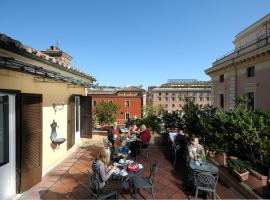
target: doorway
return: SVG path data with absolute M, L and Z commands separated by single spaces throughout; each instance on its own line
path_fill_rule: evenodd
M 16 113 L 15 108 L 15 95 L 10 94 L 0 93 L 0 178 L 1 176 L 0 183 L 0 199 L 12 198 L 12 196 L 16 195 L 16 140 L 15 129 L 16 125 L 15 120 Z

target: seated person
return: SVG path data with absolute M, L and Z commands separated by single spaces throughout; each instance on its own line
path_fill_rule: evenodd
M 169 137 L 171 142 L 174 142 L 175 139 L 177 134 L 178 134 L 179 130 L 180 129 L 177 129 L 174 131 L 169 132 Z
M 142 125 L 141 126 L 141 131 L 136 142 L 131 143 L 131 156 L 134 157 L 136 156 L 136 152 L 141 153 L 137 150 L 139 150 L 140 144 L 142 148 L 146 148 L 148 145 L 150 141 L 151 137 L 150 131 L 148 130 L 144 124 Z
M 129 153 L 129 148 L 128 150 L 127 144 L 125 139 L 120 139 L 118 146 L 116 149 L 114 156 L 116 156 L 113 158 L 117 161 L 124 158 L 127 158 Z
M 114 143 L 115 138 L 117 138 L 121 133 L 122 135 L 122 132 L 120 128 L 120 126 L 119 128 L 117 122 L 114 122 L 113 127 L 111 127 L 108 131 L 108 139 L 113 145 Z
M 199 144 L 199 140 L 198 137 L 194 136 L 192 136 L 190 142 L 192 143 L 188 146 L 188 150 L 189 160 L 198 160 L 203 158 L 204 156 L 205 158 L 205 152 L 203 146 Z
M 132 126 L 129 131 L 129 135 L 134 135 L 139 133 L 139 127 L 138 129 L 137 125 L 135 121 L 132 125 Z
M 174 140 L 175 145 L 180 145 L 182 149 L 185 149 L 187 145 L 187 138 L 183 131 L 183 130 L 178 129 L 177 133 Z
M 93 161 L 92 165 L 92 169 L 95 177 L 96 176 L 97 176 L 99 181 L 98 186 L 102 193 L 103 192 L 108 192 L 118 190 L 120 190 L 120 182 L 115 180 L 111 180 L 110 178 L 112 174 L 113 173 L 117 171 L 117 168 L 115 167 L 110 168 L 112 169 L 108 169 L 108 165 L 110 161 L 108 153 L 104 148 L 103 150 L 101 150 L 97 158 Z

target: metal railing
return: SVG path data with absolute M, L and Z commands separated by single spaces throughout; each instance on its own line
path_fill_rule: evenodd
M 227 58 L 231 56 L 235 56 L 236 57 L 249 53 L 253 51 L 261 48 L 268 45 L 269 43 L 270 32 L 260 38 L 256 38 L 258 39 L 252 41 L 248 43 L 243 47 L 235 48 L 237 49 L 233 50 L 218 58 L 216 60 L 214 63 L 218 63 L 218 62 Z

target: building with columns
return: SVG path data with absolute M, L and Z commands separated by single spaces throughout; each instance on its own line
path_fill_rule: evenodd
M 185 104 L 187 98 L 191 99 L 197 104 L 201 107 L 211 104 L 211 86 L 209 81 L 199 81 L 195 79 L 170 79 L 167 83 L 160 85 L 162 86 L 156 87 L 152 86 L 148 88 L 147 103 L 149 105 L 157 106 L 160 105 L 164 107 L 169 112 L 178 110 L 182 110 L 182 109 Z
M 236 35 L 234 40 L 235 48 L 233 51 L 218 59 L 213 63 L 211 68 L 204 71 L 211 77 L 212 83 L 213 105 L 222 107 L 226 110 L 234 108 L 236 97 L 240 96 L 245 94 L 248 98 L 248 107 L 251 109 L 258 109 L 269 110 L 270 106 L 270 79 L 269 81 L 270 73 L 270 42 L 269 38 L 270 34 L 270 14 L 268 14 L 251 25 Z

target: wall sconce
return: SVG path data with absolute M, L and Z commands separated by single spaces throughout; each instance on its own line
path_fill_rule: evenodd
M 56 115 L 56 112 L 63 109 L 65 104 L 63 103 L 53 103 L 52 106 L 54 110 L 54 111 Z

